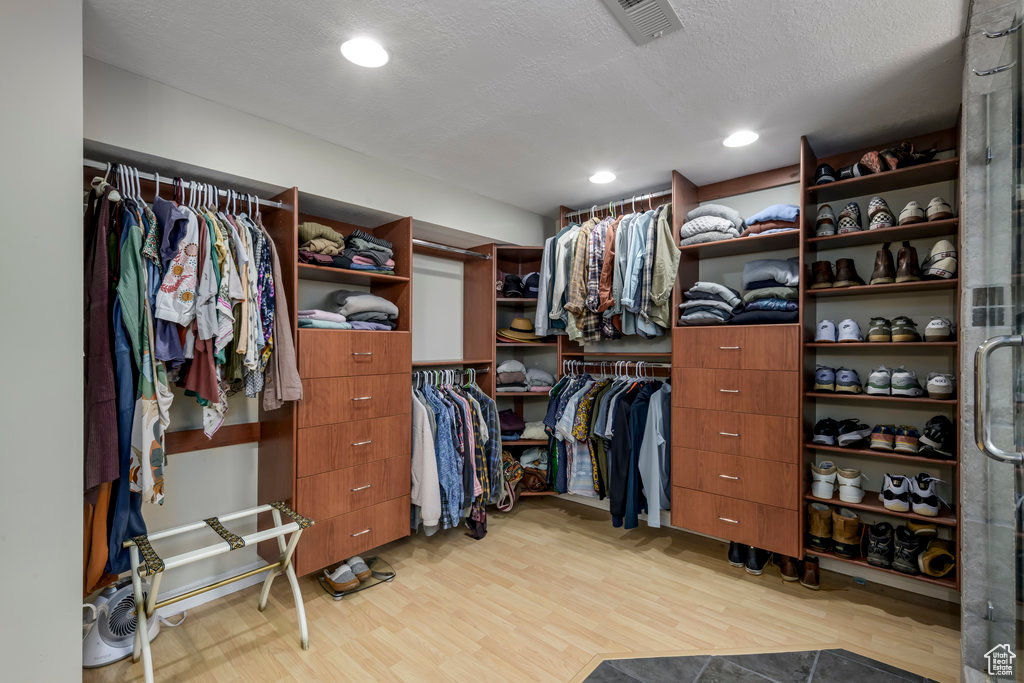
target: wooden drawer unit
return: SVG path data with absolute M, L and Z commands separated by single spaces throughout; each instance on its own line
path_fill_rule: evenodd
M 361 375 L 411 373 L 411 334 L 407 332 L 349 331 L 301 329 L 299 333 L 298 358 L 300 376 L 304 379 Z
M 674 406 L 704 410 L 712 410 L 792 417 L 799 417 L 801 381 L 799 372 L 681 368 L 674 368 L 672 372 L 673 380 L 672 402 Z
M 801 442 L 801 430 L 798 418 L 673 407 L 672 441 L 674 446 L 796 464 L 800 462 Z
M 302 428 L 297 430 L 296 473 L 297 477 L 304 477 L 403 455 L 408 460 L 411 455 L 411 417 L 407 414 L 371 419 Z
M 674 526 L 796 557 L 802 557 L 797 511 L 695 490 L 673 486 L 671 519 Z
M 800 349 L 802 336 L 799 325 L 760 325 L 748 327 L 680 327 L 673 330 L 673 365 L 678 367 L 724 369 L 763 370 L 783 370 L 799 372 L 801 368 Z
M 408 495 L 324 520 L 314 518 L 315 524 L 304 532 L 296 552 L 296 570 L 301 575 L 313 572 L 394 540 L 407 536 L 410 532 L 410 496 Z
M 799 510 L 798 465 L 676 447 L 672 450 L 672 485 L 793 510 Z
M 411 411 L 411 373 L 397 374 L 307 379 L 303 379 L 303 398 L 298 404 L 298 427 L 302 428 L 402 414 L 408 415 Z
M 410 493 L 410 459 L 406 456 L 401 456 L 335 471 L 296 479 L 297 500 L 301 501 L 302 508 L 314 520 L 330 518 L 374 505 Z

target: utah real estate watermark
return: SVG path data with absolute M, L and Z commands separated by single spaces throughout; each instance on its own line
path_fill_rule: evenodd
M 1016 657 L 1010 644 L 1000 644 L 988 651 L 984 656 L 988 661 L 988 675 L 993 676 L 1008 677 L 1012 678 L 1014 675 L 1014 665 L 1013 661 Z

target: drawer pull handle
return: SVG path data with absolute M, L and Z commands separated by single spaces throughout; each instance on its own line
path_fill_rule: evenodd
M 728 475 L 724 474 L 717 475 L 721 478 L 730 480 L 734 480 L 738 481 L 740 478 L 737 476 Z
M 374 352 L 352 352 L 353 357 L 354 356 L 372 356 Z
M 741 346 L 720 346 L 719 349 L 722 350 L 741 350 Z
M 360 491 L 368 489 L 372 487 L 372 484 L 368 484 L 350 489 L 353 493 L 354 492 Z
M 363 401 L 372 399 L 372 396 L 363 396 L 361 397 L 354 397 L 350 400 L 355 401 Z
M 349 445 L 353 446 L 357 446 L 368 445 L 372 443 L 372 440 L 364 440 L 366 441 L 354 442 Z
M 736 520 L 719 516 L 718 519 L 721 521 L 733 524 L 739 524 L 740 522 Z
M 738 433 L 720 432 L 719 431 L 719 435 L 724 436 L 730 437 L 734 437 L 738 438 L 740 436 Z
M 351 537 L 355 537 L 370 533 L 371 529 L 372 528 L 367 528 L 362 531 L 351 534 Z
M 722 393 L 740 393 L 740 389 L 720 389 L 718 390 Z

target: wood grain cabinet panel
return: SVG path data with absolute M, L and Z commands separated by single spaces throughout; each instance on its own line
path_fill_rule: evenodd
M 298 477 L 305 477 L 321 473 L 399 456 L 411 457 L 411 424 L 409 415 L 394 415 L 386 417 L 302 428 L 297 430 L 296 472 Z
M 301 576 L 343 561 L 348 558 L 408 535 L 410 519 L 410 496 L 407 495 L 325 520 L 315 520 L 314 526 L 304 531 L 296 551 L 296 570 Z
M 302 329 L 299 333 L 298 359 L 300 376 L 305 379 L 329 377 L 407 373 L 411 372 L 411 332 L 349 331 Z
M 768 370 L 783 370 L 800 372 L 800 361 L 801 331 L 798 325 L 766 325 L 754 327 L 717 328 L 713 327 L 676 328 L 673 332 L 673 364 L 678 367 L 719 369 Z
M 404 495 L 410 491 L 410 458 L 403 456 L 297 479 L 296 483 L 297 497 L 307 515 L 314 519 L 327 519 Z
M 672 486 L 672 524 L 681 528 L 795 557 L 802 556 L 799 534 L 798 512 L 768 505 L 680 487 Z
M 796 464 L 800 461 L 802 439 L 799 418 L 673 407 L 672 441 L 674 446 Z
M 706 410 L 713 410 L 793 417 L 799 417 L 800 385 L 800 373 L 784 371 L 727 370 L 717 369 L 673 368 L 673 406 Z
M 672 463 L 672 485 L 793 510 L 799 509 L 798 466 L 773 461 L 674 447 Z
M 299 428 L 411 413 L 411 373 L 402 374 L 303 379 L 303 399 L 298 404 L 298 424 Z

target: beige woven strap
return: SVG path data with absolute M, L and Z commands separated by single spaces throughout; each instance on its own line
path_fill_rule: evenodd
M 205 523 L 218 534 L 221 538 L 227 542 L 231 550 L 236 550 L 245 547 L 245 542 L 243 538 L 229 531 L 225 528 L 217 517 L 204 519 Z
M 300 529 L 305 529 L 315 524 L 312 520 L 299 514 L 286 505 L 283 501 L 279 501 L 270 504 L 271 507 L 276 509 L 284 515 L 299 525 Z
M 163 561 L 152 547 L 146 535 L 141 535 L 132 538 L 132 542 L 137 546 L 142 557 L 145 566 L 145 570 L 140 572 L 140 575 L 149 576 L 163 572 L 165 566 Z

